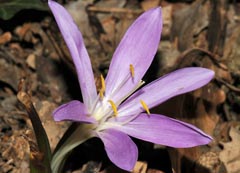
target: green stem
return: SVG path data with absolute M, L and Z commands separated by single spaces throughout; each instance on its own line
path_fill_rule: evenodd
M 51 166 L 52 170 L 52 173 L 57 173 L 62 172 L 62 169 L 67 156 L 70 152 L 72 150 L 76 147 L 84 142 L 89 139 L 95 136 L 94 135 L 92 132 L 93 125 L 89 124 L 80 124 L 76 129 L 57 150 L 54 154 L 52 158 Z

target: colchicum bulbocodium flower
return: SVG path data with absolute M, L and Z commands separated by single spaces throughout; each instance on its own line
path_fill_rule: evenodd
M 142 87 L 144 83 L 141 79 L 151 64 L 158 48 L 162 27 L 162 19 L 161 8 L 152 9 L 142 14 L 129 28 L 122 39 L 113 56 L 106 79 L 101 76 L 101 90 L 97 92 L 90 60 L 80 32 L 69 13 L 59 4 L 51 0 L 49 0 L 49 6 L 53 14 L 72 57 L 77 73 L 82 94 L 83 102 L 75 100 L 65 104 L 56 109 L 53 114 L 55 121 L 69 120 L 79 122 L 79 126 L 71 135 L 53 157 L 52 162 L 52 166 L 53 172 L 57 172 L 66 154 L 74 148 L 88 139 L 92 137 L 99 137 L 103 142 L 107 155 L 114 164 L 125 170 L 132 170 L 137 160 L 138 154 L 137 147 L 129 136 L 158 144 L 180 148 L 192 147 L 207 144 L 212 140 L 212 138 L 192 125 L 158 114 L 151 114 L 149 110 L 150 109 L 173 97 L 199 88 L 207 84 L 214 77 L 214 72 L 208 69 L 197 67 L 184 68 L 173 72 L 158 79 Z

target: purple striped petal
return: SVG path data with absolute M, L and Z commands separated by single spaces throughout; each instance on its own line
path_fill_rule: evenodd
M 128 93 L 138 84 L 149 67 L 156 53 L 160 39 L 162 28 L 162 17 L 161 8 L 155 8 L 144 13 L 132 24 L 125 34 L 114 54 L 110 65 L 108 74 L 106 78 L 106 97 L 110 96 L 109 97 L 116 102 L 117 102 L 125 96 L 121 93 Z M 134 77 L 131 76 L 130 68 L 130 64 L 132 64 L 134 68 Z
M 140 103 L 140 100 L 142 100 L 148 105 L 149 109 L 160 104 L 161 103 L 175 96 L 192 91 L 201 87 L 205 85 L 212 79 L 214 75 L 213 71 L 208 69 L 197 67 L 188 67 L 190 68 L 185 68 L 175 71 L 160 78 L 147 85 L 138 91 L 134 94 L 122 104 L 119 108 L 119 116 L 133 115 L 138 114 L 144 111 L 143 107 Z
M 152 114 L 148 115 L 149 114 L 141 113 L 137 118 L 123 126 L 116 126 L 115 129 L 127 134 L 133 137 L 154 143 L 172 147 L 181 148 L 185 148 L 208 144 L 212 139 L 211 137 L 207 135 L 199 129 L 191 125 L 175 119 L 169 118 L 165 116 L 156 114 Z
M 89 108 L 94 101 L 94 100 L 97 96 L 97 95 L 94 78 L 90 60 L 86 49 L 83 40 L 82 36 L 77 26 L 68 12 L 59 4 L 51 0 L 49 0 L 48 3 L 58 25 L 64 39 L 68 47 L 74 63 L 75 67 L 77 71 L 78 78 L 80 85 L 84 102 L 87 106 Z
M 97 133 L 99 134 L 98 135 L 104 143 L 105 149 L 110 160 L 116 165 L 122 169 L 129 171 L 131 171 L 133 168 L 137 160 L 138 154 L 137 146 L 135 144 L 128 135 L 127 135 L 123 133 L 112 129 L 108 129 Z
M 87 111 L 85 105 L 79 101 L 75 100 L 68 103 L 62 105 L 56 109 L 53 113 L 53 117 L 55 121 L 59 121 L 66 120 L 82 122 L 90 123 L 94 123 L 95 121 L 95 119 L 87 115 Z

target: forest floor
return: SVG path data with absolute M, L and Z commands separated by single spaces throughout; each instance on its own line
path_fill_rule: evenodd
M 97 0 L 74 0 L 65 2 L 60 1 L 72 15 L 79 27 L 84 37 L 85 44 L 90 55 L 96 81 L 101 74 L 106 75 L 112 55 L 128 26 L 143 12 L 154 7 L 161 6 L 163 13 L 163 29 L 162 36 L 158 51 L 152 64 L 144 79 L 147 83 L 167 73 L 184 67 L 195 66 L 208 68 L 215 71 L 215 77 L 209 84 L 193 92 L 176 97 L 150 111 L 163 114 L 193 124 L 213 137 L 213 141 L 208 145 L 185 149 L 177 149 L 156 145 L 135 139 L 139 149 L 139 159 L 132 173 L 240 173 L 240 167 L 240 28 L 240 1 L 215 0 L 211 1 L 203 0 L 178 0 L 174 1 L 166 0 Z M 53 110 L 62 104 L 73 99 L 81 99 L 81 94 L 72 60 L 50 11 L 43 11 L 31 9 L 23 9 L 7 20 L 0 19 L 0 173 L 29 173 L 29 154 L 37 148 L 32 125 L 24 106 L 17 100 L 17 93 L 22 89 L 31 96 L 31 101 L 40 117 L 49 138 L 52 151 L 61 137 L 69 126 L 70 122 L 54 122 L 52 115 Z M 97 139 L 91 139 L 75 149 L 68 161 L 66 172 L 83 173 L 113 173 L 124 172 L 113 165 L 107 158 L 102 143 Z

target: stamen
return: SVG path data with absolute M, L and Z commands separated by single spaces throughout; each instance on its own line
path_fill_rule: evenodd
M 142 79 L 138 84 L 137 86 L 136 84 L 136 87 L 132 89 L 129 93 L 124 96 L 126 97 L 124 97 L 120 100 L 118 102 L 119 104 L 133 93 L 145 83 Z
M 101 83 L 101 89 L 99 91 L 100 99 L 102 100 L 104 96 L 105 88 L 106 90 L 105 81 L 103 76 L 102 73 L 100 77 Z
M 150 112 L 148 107 L 146 103 L 142 100 L 140 100 L 140 102 L 142 106 L 147 113 L 149 116 L 150 114 Z
M 104 93 L 106 88 L 106 87 L 104 78 L 102 74 L 101 75 L 100 77 L 101 81 L 101 89 Z
M 134 67 L 131 63 L 130 65 L 130 69 L 131 75 L 134 79 L 135 74 Z
M 99 94 L 101 100 L 103 100 L 104 94 L 102 90 L 103 89 L 100 89 Z
M 111 105 L 112 109 L 114 113 L 115 118 L 116 117 L 118 113 L 117 108 L 117 107 L 113 101 L 112 100 L 108 100 L 108 101 Z

